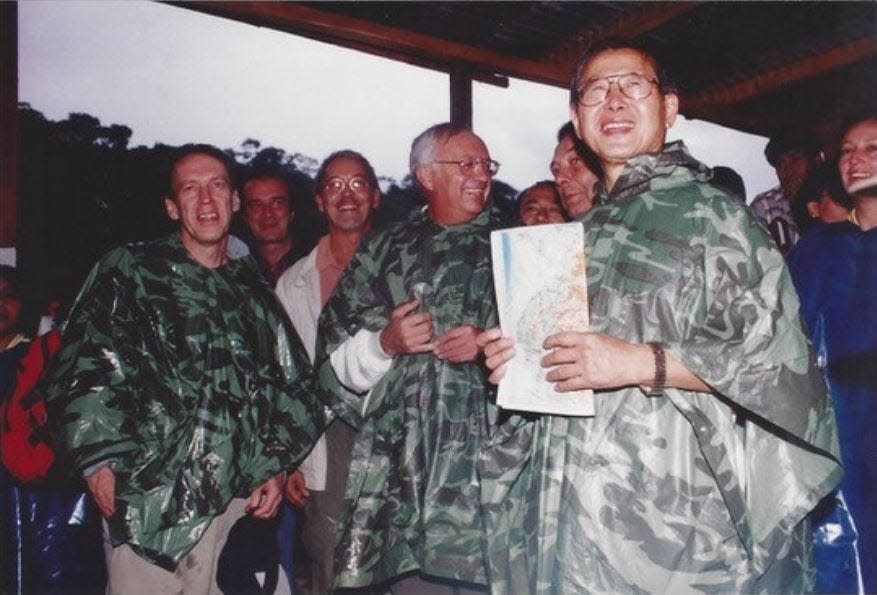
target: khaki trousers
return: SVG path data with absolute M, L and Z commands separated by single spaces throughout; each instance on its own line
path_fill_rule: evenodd
M 224 513 L 214 519 L 197 545 L 182 559 L 175 572 L 170 572 L 139 557 L 126 543 L 114 548 L 108 540 L 106 526 L 104 532 L 104 550 L 106 558 L 108 578 L 107 593 L 113 595 L 154 595 L 199 594 L 222 595 L 216 583 L 216 564 L 232 527 L 245 513 L 246 499 L 233 499 Z

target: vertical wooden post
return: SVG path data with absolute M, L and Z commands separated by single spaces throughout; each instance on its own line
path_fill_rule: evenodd
M 461 66 L 453 68 L 450 72 L 450 121 L 455 125 L 468 128 L 472 128 L 473 123 L 472 110 L 472 76 L 471 69 L 467 67 Z
M 17 32 L 17 2 L 0 2 L 0 123 L 0 201 L 0 261 L 12 263 L 15 259 L 18 171 L 18 113 L 17 109 L 18 97 Z

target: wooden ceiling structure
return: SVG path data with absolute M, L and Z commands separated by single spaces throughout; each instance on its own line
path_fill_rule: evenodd
M 845 114 L 877 105 L 877 1 L 853 2 L 817 1 L 793 2 L 647 2 L 636 1 L 546 2 L 426 2 L 234 2 L 172 2 L 181 7 L 295 34 L 448 73 L 452 121 L 472 122 L 472 80 L 506 86 L 510 77 L 566 88 L 580 53 L 604 38 L 635 38 L 667 65 L 680 89 L 681 114 L 764 136 L 789 126 L 811 130 L 827 145 Z M 0 252 L 15 245 L 17 161 L 17 4 L 0 2 L 0 80 L 0 117 L 6 124 L 0 128 Z
M 503 85 L 511 77 L 567 88 L 580 53 L 604 38 L 635 38 L 667 65 L 680 90 L 682 114 L 765 136 L 790 125 L 813 130 L 822 137 L 831 133 L 846 113 L 877 104 L 877 1 L 843 2 L 602 2 L 223 2 L 175 2 L 188 8 L 294 34 L 449 73 L 453 119 L 465 121 L 471 114 L 471 80 Z

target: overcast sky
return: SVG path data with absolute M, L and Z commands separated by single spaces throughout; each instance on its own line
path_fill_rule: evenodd
M 340 148 L 354 148 L 369 157 L 378 173 L 401 180 L 407 172 L 408 151 L 413 137 L 430 125 L 449 119 L 448 75 L 283 33 L 162 4 L 136 1 L 114 2 L 19 2 L 19 97 L 52 120 L 64 119 L 70 112 L 87 112 L 105 124 L 124 124 L 133 129 L 132 145 L 181 144 L 197 140 L 235 149 L 247 138 L 319 159 Z M 493 157 L 502 163 L 498 178 L 520 189 L 550 176 L 548 168 L 557 128 L 568 118 L 565 90 L 512 79 L 506 89 L 475 83 L 474 94 L 474 130 L 485 139 Z M 710 165 L 730 165 L 743 175 L 749 198 L 777 184 L 775 176 L 762 154 L 766 139 L 702 122 L 679 120 L 669 136 L 685 140 L 694 156 Z

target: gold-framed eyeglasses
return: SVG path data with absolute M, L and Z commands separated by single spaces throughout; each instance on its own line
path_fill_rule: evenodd
M 330 195 L 339 194 L 347 187 L 353 192 L 358 193 L 363 193 L 368 192 L 371 188 L 371 184 L 366 178 L 357 176 L 346 181 L 338 177 L 333 177 L 328 179 L 323 183 L 322 188 L 323 193 Z
M 471 175 L 476 172 L 476 168 L 480 166 L 491 176 L 495 175 L 499 171 L 500 163 L 491 159 L 473 159 L 454 160 L 436 160 L 431 163 L 446 164 L 454 164 L 458 165 L 462 173 L 466 175 Z
M 650 78 L 638 73 L 626 73 L 622 74 L 595 78 L 588 80 L 578 92 L 578 103 L 584 106 L 595 106 L 605 101 L 609 93 L 612 83 L 616 83 L 622 94 L 631 100 L 641 100 L 650 96 L 653 86 L 659 86 L 656 78 Z

